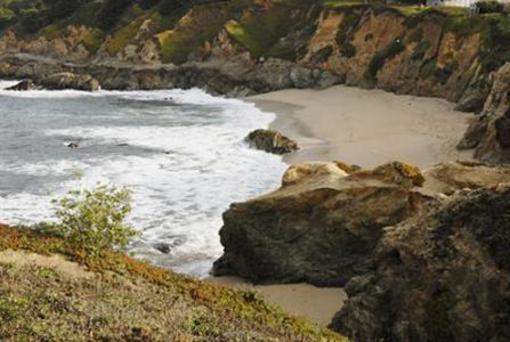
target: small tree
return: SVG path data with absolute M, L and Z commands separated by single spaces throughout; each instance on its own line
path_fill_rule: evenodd
M 130 192 L 124 188 L 120 189 L 99 184 L 94 190 L 70 191 L 66 196 L 59 200 L 54 201 L 57 205 L 55 213 L 60 222 L 51 225 L 49 230 L 53 233 L 64 238 L 74 246 L 84 248 L 89 252 L 95 254 L 103 250 L 116 247 L 125 247 L 137 233 L 132 227 L 123 222 L 131 210 L 131 199 Z

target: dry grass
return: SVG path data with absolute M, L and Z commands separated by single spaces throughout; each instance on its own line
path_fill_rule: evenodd
M 93 339 L 120 340 L 250 340 L 343 341 L 341 337 L 304 320 L 286 315 L 278 308 L 267 304 L 254 292 L 224 288 L 181 275 L 135 260 L 121 253 L 108 251 L 97 257 L 93 257 L 57 238 L 42 235 L 33 231 L 0 226 L 0 251 L 11 250 L 24 250 L 43 255 L 60 254 L 93 272 L 93 277 L 73 277 L 57 268 L 50 268 L 40 265 L 21 263 L 0 263 L 0 318 L 4 321 L 0 328 L 0 339 L 71 340 Z

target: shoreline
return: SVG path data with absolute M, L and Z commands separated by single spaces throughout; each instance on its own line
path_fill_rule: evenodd
M 273 113 L 277 116 L 270 126 L 297 141 L 301 149 L 297 152 L 284 156 L 283 160 L 288 164 L 309 161 L 327 161 L 338 160 L 368 168 L 374 167 L 386 162 L 396 160 L 410 163 L 423 169 L 429 168 L 441 162 L 453 160 L 472 160 L 472 151 L 457 151 L 456 146 L 466 131 L 473 114 L 454 111 L 455 104 L 442 99 L 419 97 L 407 95 L 398 95 L 377 89 L 368 90 L 338 85 L 322 90 L 306 90 L 290 89 L 250 97 L 245 99 L 264 111 Z
M 441 162 L 460 159 L 471 160 L 471 151 L 457 151 L 456 145 L 466 130 L 473 114 L 457 112 L 453 109 L 455 105 L 443 99 L 398 95 L 380 90 L 367 90 L 339 85 L 323 90 L 285 90 L 249 97 L 242 100 L 255 104 L 260 110 L 275 114 L 275 118 L 270 127 L 297 141 L 301 149 L 297 152 L 283 156 L 283 162 L 290 164 L 308 161 L 324 161 L 339 160 L 369 168 L 394 160 L 407 162 L 424 169 Z M 238 277 L 209 277 L 208 281 L 230 287 L 252 288 L 258 291 L 268 302 L 278 305 L 291 314 L 305 317 L 323 326 L 327 326 L 336 312 L 340 310 L 347 297 L 343 288 L 321 288 L 306 284 L 253 285 Z

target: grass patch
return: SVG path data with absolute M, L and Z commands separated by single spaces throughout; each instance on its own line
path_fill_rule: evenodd
M 112 56 L 116 55 L 119 52 L 131 42 L 134 38 L 143 22 L 143 19 L 140 19 L 133 22 L 117 31 L 112 35 L 112 39 L 106 43 L 106 51 Z
M 94 55 L 100 48 L 104 40 L 105 35 L 104 34 L 101 30 L 97 29 L 94 29 L 87 33 L 83 40 L 83 43 L 88 52 L 92 55 Z
M 131 258 L 119 252 L 105 250 L 96 256 L 59 238 L 45 235 L 33 230 L 0 226 L 0 250 L 23 250 L 45 255 L 58 253 L 86 267 L 96 274 L 93 279 L 70 279 L 46 270 L 10 268 L 0 264 L 0 314 L 11 319 L 10 323 L 0 325 L 0 337 L 19 336 L 36 339 L 54 339 L 58 336 L 75 337 L 89 333 L 96 338 L 107 337 L 121 339 L 140 335 L 153 338 L 164 338 L 186 336 L 210 336 L 219 334 L 218 338 L 228 340 L 255 338 L 263 340 L 345 341 L 341 337 L 304 320 L 286 315 L 279 309 L 264 302 L 250 291 L 224 288 L 171 272 Z
M 227 4 L 218 5 L 218 4 L 209 5 L 196 6 L 180 19 L 173 29 L 162 32 L 157 35 L 161 48 L 162 58 L 163 62 L 168 63 L 181 64 L 187 61 L 189 55 L 204 45 L 206 41 L 212 40 L 220 31 L 225 23 L 228 19 L 229 15 Z

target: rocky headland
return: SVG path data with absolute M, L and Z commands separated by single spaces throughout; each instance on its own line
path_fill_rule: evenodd
M 508 324 L 510 319 L 508 307 L 509 263 L 506 247 L 509 237 L 508 205 L 510 169 L 482 164 L 454 162 L 440 165 L 424 172 L 404 163 L 394 162 L 369 170 L 359 170 L 341 162 L 321 163 L 292 165 L 283 176 L 282 187 L 274 192 L 246 202 L 233 204 L 224 215 L 224 225 L 220 232 L 221 241 L 225 248 L 224 254 L 214 265 L 213 272 L 218 275 L 237 275 L 258 283 L 306 282 L 322 286 L 345 286 L 349 299 L 331 323 L 331 328 L 357 341 L 378 340 L 416 341 L 438 340 L 475 341 L 485 339 L 505 340 L 509 337 Z

